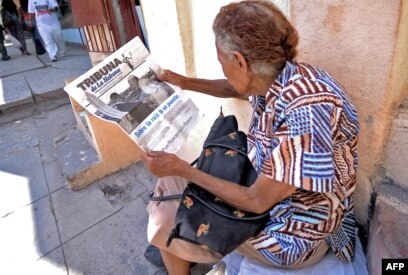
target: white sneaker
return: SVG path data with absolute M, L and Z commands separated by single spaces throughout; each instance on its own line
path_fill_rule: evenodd
M 54 56 L 50 59 L 52 63 L 53 62 L 56 62 L 57 61 L 57 57 L 55 56 Z

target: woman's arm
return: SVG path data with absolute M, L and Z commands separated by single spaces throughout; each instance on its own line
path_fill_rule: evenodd
M 259 175 L 257 179 L 253 185 L 249 187 L 244 187 L 234 183 L 215 177 L 190 166 L 188 163 L 182 160 L 175 155 L 162 152 L 150 152 L 148 153 L 142 153 L 142 159 L 147 168 L 155 175 L 159 177 L 172 176 L 179 176 L 193 182 L 199 186 L 207 190 L 222 200 L 233 206 L 243 210 L 259 214 L 265 212 L 277 203 L 291 195 L 297 189 L 287 184 L 270 179 L 263 174 Z
M 190 166 L 182 171 L 182 177 L 191 181 L 215 195 L 222 200 L 233 206 L 243 210 L 259 214 L 263 213 L 271 208 L 276 204 L 289 196 L 295 192 L 296 188 L 292 186 L 269 178 L 262 174 L 260 174 L 254 184 L 249 187 L 245 187 L 234 183 L 217 178 Z
M 192 78 L 180 75 L 169 70 L 164 70 L 162 74 L 157 77 L 162 81 L 166 81 L 171 83 L 180 87 L 184 90 L 189 90 L 199 92 L 213 96 L 227 98 L 233 97 L 234 98 L 239 98 L 246 99 L 249 97 L 246 95 L 242 95 L 237 93 L 234 89 L 228 82 L 226 79 L 209 80 L 205 79 L 196 78 Z

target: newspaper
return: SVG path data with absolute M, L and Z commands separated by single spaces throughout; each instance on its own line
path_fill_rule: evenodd
M 145 151 L 153 150 L 171 152 L 176 152 L 182 144 L 186 141 L 188 134 L 197 123 L 199 116 L 198 109 L 188 96 L 177 86 L 158 80 L 157 76 L 162 69 L 152 59 L 148 51 L 137 36 L 100 63 L 67 85 L 64 89 L 68 94 L 91 114 L 110 122 L 118 124 L 141 149 Z

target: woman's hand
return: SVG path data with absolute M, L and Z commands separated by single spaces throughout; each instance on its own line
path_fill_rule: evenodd
M 184 89 L 184 88 L 186 77 L 169 70 L 163 70 L 163 72 L 159 75 L 157 76 L 159 80 L 164 81 L 166 81 L 170 83 L 180 87 L 180 88 Z
M 187 168 L 185 167 L 190 167 L 187 163 L 175 155 L 161 151 L 153 151 L 149 152 L 141 152 L 141 158 L 145 166 L 151 173 L 159 178 L 169 176 L 182 176 L 182 172 Z

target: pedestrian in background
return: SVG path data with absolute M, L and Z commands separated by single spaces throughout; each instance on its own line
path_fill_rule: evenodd
M 3 25 L 0 25 L 0 52 L 2 56 L 1 60 L 4 61 L 8 60 L 11 58 L 8 55 L 6 48 L 4 45 L 4 37 L 3 32 L 4 28 Z
M 18 39 L 21 45 L 20 50 L 23 55 L 31 55 L 27 50 L 23 29 L 19 19 L 17 7 L 13 0 L 2 0 L 1 7 L 1 12 L 2 22 L 3 26 L 7 29 L 9 33 L 17 39 Z
M 54 0 L 29 0 L 28 5 L 28 11 L 30 15 L 30 20 L 29 26 L 32 27 L 34 22 L 34 15 L 37 26 L 38 31 L 40 35 L 43 40 L 45 48 L 52 63 L 61 58 L 65 55 L 65 42 L 62 35 L 62 31 L 60 23 L 57 16 L 57 12 L 59 8 L 57 2 Z
M 22 24 L 24 30 L 30 32 L 35 48 L 36 53 L 37 55 L 41 55 L 46 53 L 46 51 L 43 45 L 43 42 L 39 33 L 36 26 L 35 19 L 32 23 L 32 25 L 30 28 L 30 19 L 28 11 L 28 1 L 30 0 L 19 0 L 20 6 L 21 17 L 22 21 L 21 25 Z

